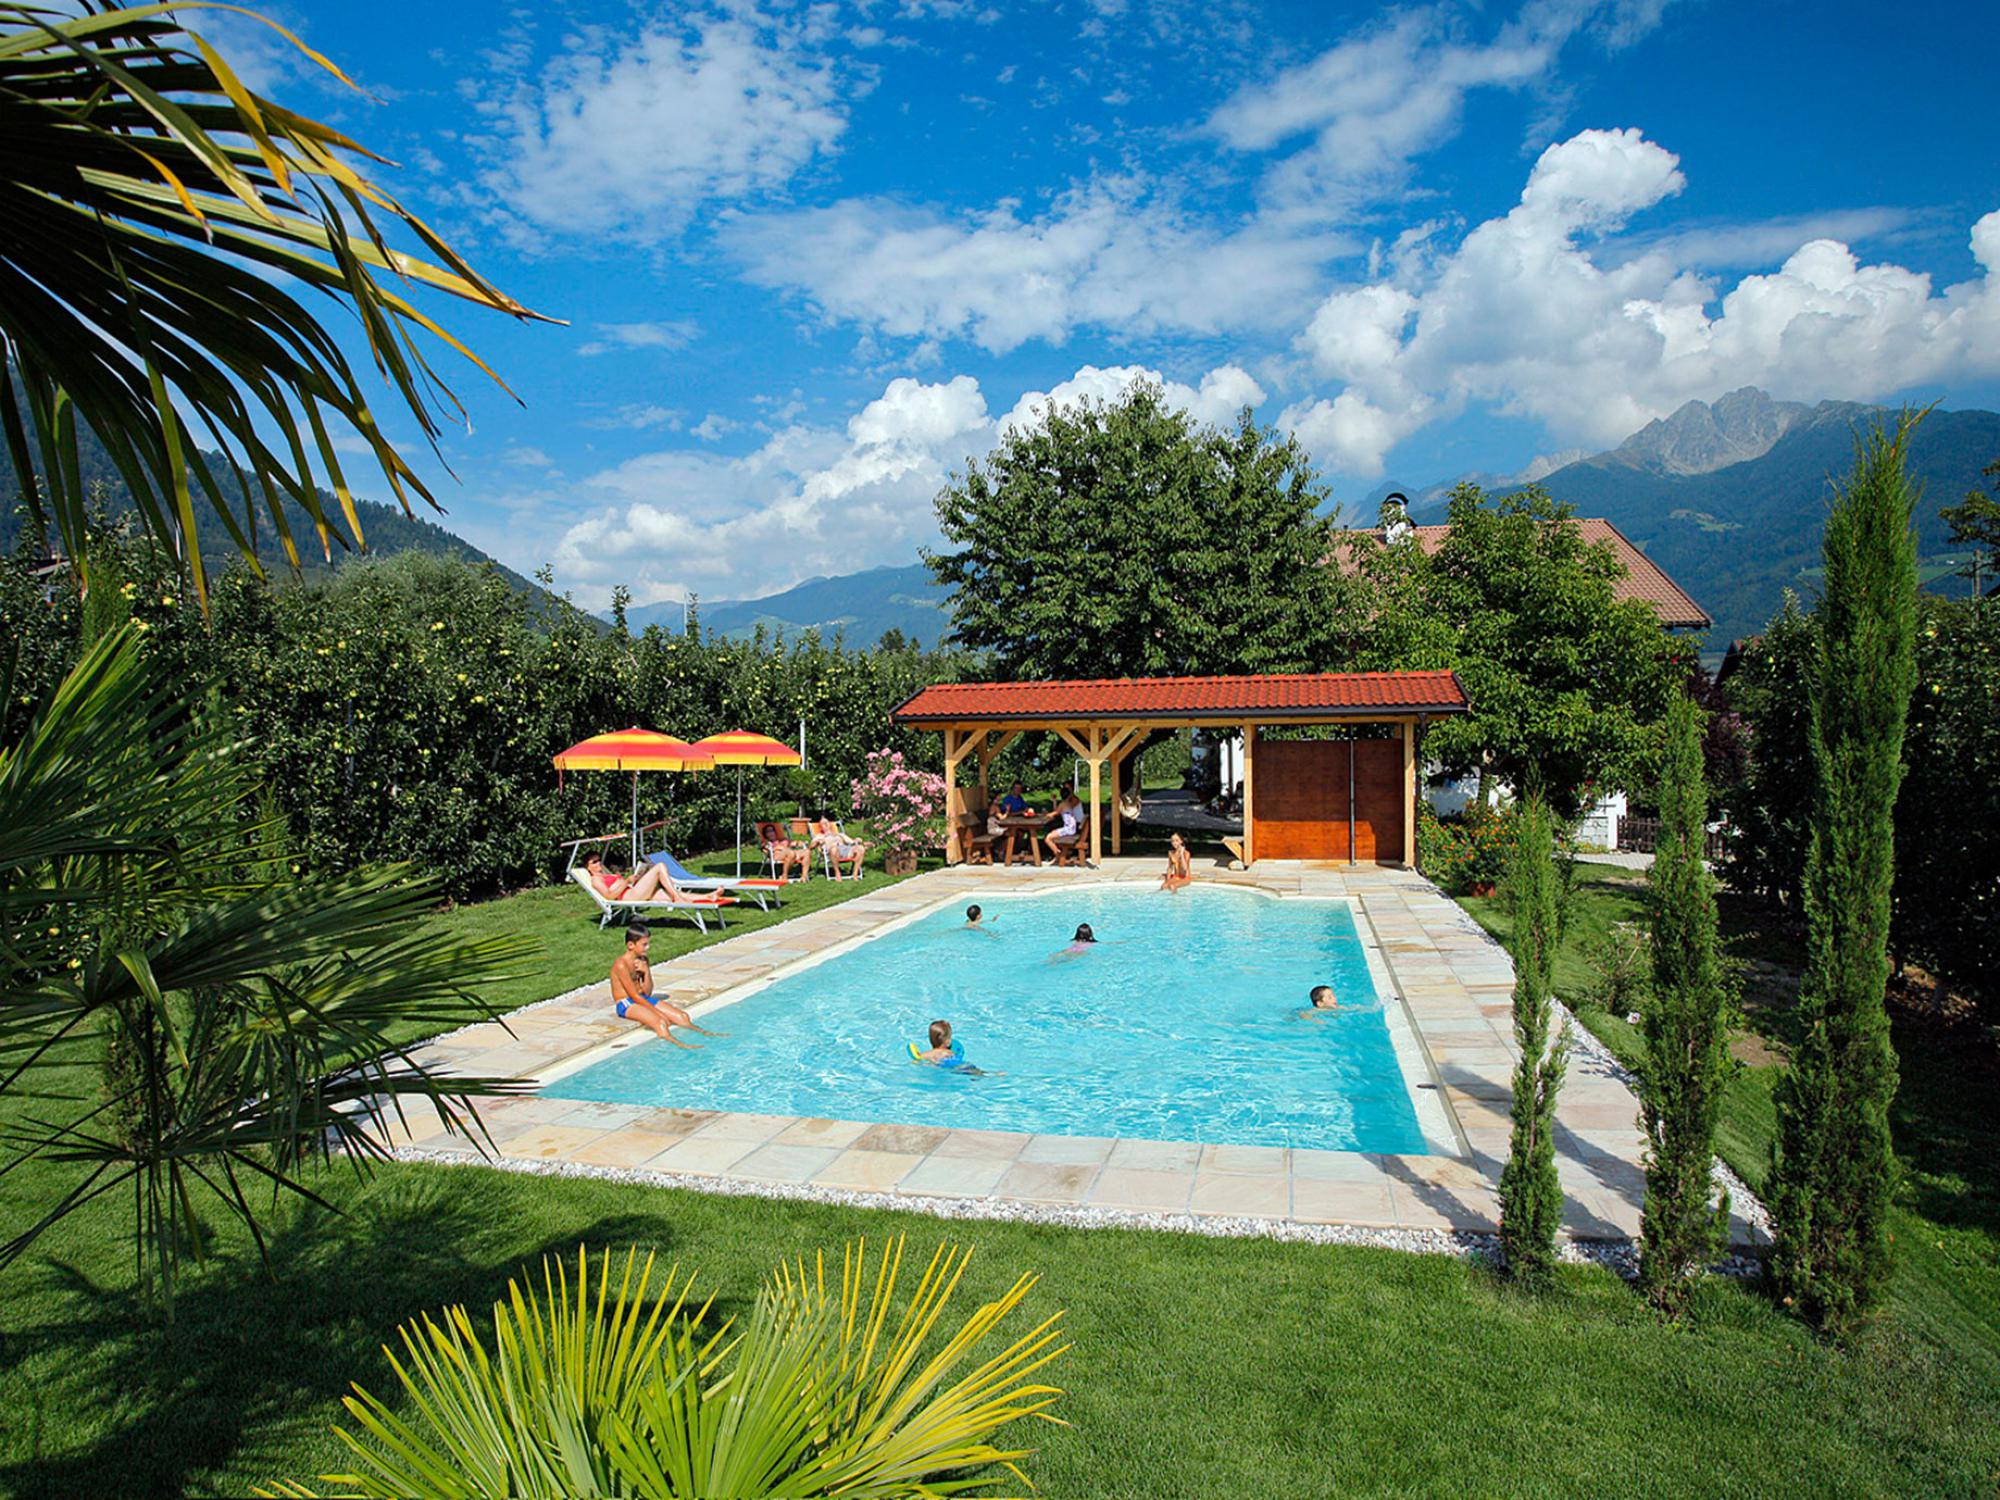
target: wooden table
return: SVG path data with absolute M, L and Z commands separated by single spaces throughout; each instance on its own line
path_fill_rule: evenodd
M 1033 864 L 1040 868 L 1042 861 L 1039 832 L 1053 822 L 1056 815 L 1052 812 L 1043 814 L 1007 815 L 993 820 L 1007 831 L 1007 844 L 1003 864 L 1010 865 L 1015 862 L 1015 846 L 1017 835 L 1024 830 L 1028 833 L 1028 846 L 1033 855 Z

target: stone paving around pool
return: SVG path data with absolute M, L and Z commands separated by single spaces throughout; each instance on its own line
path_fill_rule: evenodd
M 1261 862 L 1254 870 L 1207 877 L 1290 896 L 1352 898 L 1364 942 L 1372 937 L 1419 1038 L 1426 1076 L 1407 1079 L 1444 1103 L 1452 1154 L 1400 1155 L 1016 1133 L 520 1097 L 479 1106 L 502 1164 L 643 1177 L 737 1192 L 800 1190 L 814 1196 L 885 1195 L 919 1206 L 976 1203 L 983 1213 L 1097 1209 L 1117 1218 L 1215 1216 L 1280 1226 L 1337 1225 L 1368 1229 L 1489 1233 L 1498 1229 L 1497 1185 L 1509 1138 L 1512 973 L 1508 956 L 1455 903 L 1418 875 L 1392 868 Z M 1110 859 L 1101 870 L 964 867 L 938 871 L 655 965 L 655 987 L 700 1016 L 706 1002 L 947 900 L 1097 882 L 1159 881 L 1162 860 Z M 1574 1058 L 1558 1102 L 1557 1154 L 1569 1236 L 1578 1241 L 1628 1241 L 1638 1234 L 1643 1178 L 1636 1098 L 1610 1065 L 1583 1055 Z M 426 1063 L 486 1076 L 543 1078 L 615 1043 L 633 1044 L 635 1027 L 613 1016 L 606 981 L 442 1039 L 425 1049 Z M 482 1146 L 444 1129 L 426 1106 L 389 1129 L 391 1144 L 416 1159 L 439 1153 L 477 1158 Z M 1763 1234 L 1738 1216 L 1730 1237 L 1737 1247 L 1761 1246 Z

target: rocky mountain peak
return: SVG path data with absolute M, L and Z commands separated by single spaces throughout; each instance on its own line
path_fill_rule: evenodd
M 1690 401 L 1666 418 L 1654 420 L 1615 449 L 1612 457 L 1661 474 L 1699 475 L 1763 456 L 1792 428 L 1813 415 L 1813 409 L 1801 403 L 1775 401 L 1758 387 L 1743 387 L 1711 402 Z

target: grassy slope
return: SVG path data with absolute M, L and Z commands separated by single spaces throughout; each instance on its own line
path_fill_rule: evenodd
M 1988 1044 L 1898 1015 L 1894 1033 L 1903 1077 L 1892 1117 L 1904 1176 L 1891 1219 L 1899 1266 L 1876 1339 L 1905 1346 L 1904 1358 L 1950 1362 L 1987 1388 L 2000 1393 L 2000 1121 L 1992 1109 L 2000 1077 Z M 1796 985 L 1797 948 L 1762 912 L 1724 894 L 1721 909 L 1727 949 L 1757 967 L 1745 1018 L 1750 1032 L 1766 1044 L 1782 1046 L 1793 1028 L 1787 993 Z M 1718 1153 L 1759 1192 L 1767 1182 L 1776 1130 L 1776 1065 L 1741 1066 L 1726 1095 L 1718 1135 Z M 1586 869 L 1558 967 L 1559 994 L 1576 995 L 1589 977 L 1584 948 L 1613 923 L 1643 916 L 1644 881 L 1602 866 Z M 1584 1008 L 1579 1018 L 1629 1066 L 1643 1050 L 1637 1028 L 1600 1010 Z M 1504 938 L 1510 924 L 1502 900 L 1468 898 L 1461 903 L 1489 930 Z
M 217 1260 L 189 1286 L 171 1332 L 135 1332 L 121 1222 L 108 1205 L 77 1216 L 8 1276 L 0 1308 L 0 1492 L 37 1496 L 239 1493 L 260 1480 L 308 1475 L 343 1463 L 329 1428 L 347 1379 L 387 1388 L 381 1344 L 399 1320 L 453 1299 L 484 1307 L 520 1263 L 575 1244 L 646 1243 L 692 1267 L 738 1312 L 773 1259 L 853 1237 L 906 1231 L 921 1245 L 950 1233 L 980 1247 L 961 1311 L 1026 1267 L 1045 1275 L 1029 1311 L 1065 1308 L 1075 1348 L 1061 1372 L 1069 1429 L 1045 1429 L 1032 1477 L 1052 1496 L 1474 1492 L 1478 1494 L 1989 1493 L 2000 1456 L 2000 1391 L 1975 1362 L 1940 1358 L 1937 1340 L 1966 1336 L 1940 1319 L 1924 1338 L 1877 1338 L 1852 1354 L 1820 1348 L 1752 1291 L 1708 1285 L 1693 1330 L 1663 1329 L 1605 1272 L 1568 1271 L 1552 1296 L 1525 1298 L 1463 1262 L 1371 1251 L 1007 1224 L 944 1225 L 919 1216 L 725 1198 L 468 1169 L 396 1167 L 361 1185 L 342 1172 L 323 1182 L 343 1216 L 287 1207 L 274 1245 L 278 1282 L 265 1282 L 242 1238 L 224 1231 Z M 441 921 L 546 927 L 559 937 L 544 992 L 596 976 L 596 932 L 545 893 L 442 917 Z M 47 1182 L 28 1172 L 0 1179 L 0 1223 L 16 1224 Z

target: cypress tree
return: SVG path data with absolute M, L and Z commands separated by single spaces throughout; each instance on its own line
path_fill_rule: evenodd
M 1802 892 L 1807 951 L 1799 1001 L 1801 1039 L 1779 1090 L 1773 1202 L 1776 1231 L 1772 1271 L 1781 1296 L 1813 1324 L 1837 1333 L 1852 1327 L 1878 1299 L 1890 1267 L 1886 1216 L 1895 1167 L 1887 1115 L 1898 1080 L 1885 1003 L 1893 865 L 1893 809 L 1900 783 L 1902 740 L 1915 675 L 1916 561 L 1911 519 L 1916 497 L 1904 472 L 1908 439 L 1916 419 L 1905 414 L 1891 438 L 1878 429 L 1858 445 L 1855 469 L 1828 517 L 1824 543 L 1825 582 L 1811 699 L 1809 746 L 1814 778 L 1812 815 Z
M 1674 1317 L 1685 1308 L 1693 1274 L 1716 1257 L 1727 1224 L 1728 1196 L 1717 1202 L 1710 1177 L 1720 1100 L 1731 1069 L 1727 1048 L 1727 995 L 1719 953 L 1713 880 L 1703 862 L 1708 803 L 1702 756 L 1702 711 L 1683 694 L 1669 706 L 1660 787 L 1660 829 L 1649 880 L 1654 981 L 1652 999 L 1643 1013 L 1645 1059 L 1639 1075 L 1642 1122 L 1648 1141 L 1639 1280 L 1651 1303 Z
M 1566 1067 L 1570 1040 L 1567 1031 L 1551 1041 L 1552 978 L 1559 923 L 1551 816 L 1540 790 L 1531 788 L 1523 800 L 1509 879 L 1513 919 L 1510 947 L 1516 977 L 1513 998 L 1514 1037 L 1520 1054 L 1514 1076 L 1510 1152 L 1500 1180 L 1501 1245 L 1511 1274 L 1531 1284 L 1546 1281 L 1554 1270 L 1556 1237 L 1562 1221 L 1563 1197 L 1554 1159 L 1554 1108 Z

